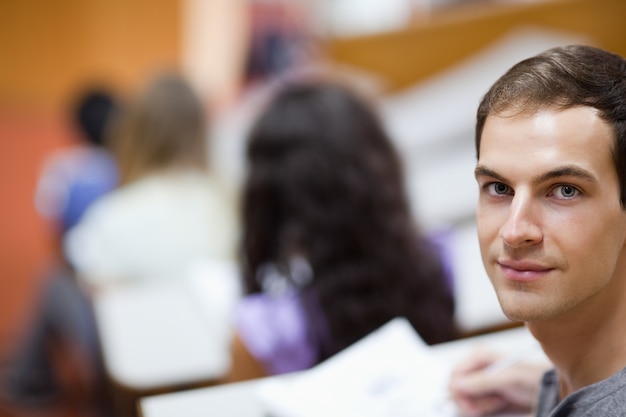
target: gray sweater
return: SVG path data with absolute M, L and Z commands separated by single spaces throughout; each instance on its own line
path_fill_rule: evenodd
M 554 369 L 547 372 L 543 378 L 536 417 L 626 417 L 626 368 L 625 368 L 606 379 L 580 389 L 572 393 L 559 402 L 557 374 Z

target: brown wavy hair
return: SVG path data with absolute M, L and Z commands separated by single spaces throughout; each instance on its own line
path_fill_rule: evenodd
M 615 136 L 613 154 L 615 166 L 620 182 L 622 207 L 626 208 L 626 61 L 623 57 L 596 47 L 585 45 L 568 45 L 550 49 L 533 57 L 523 60 L 516 64 L 497 80 L 484 96 L 478 108 L 475 138 L 475 149 L 478 158 L 482 133 L 487 116 L 508 111 L 524 111 L 544 107 L 569 108 L 577 106 L 587 106 L 597 109 L 599 116 L 612 126 Z

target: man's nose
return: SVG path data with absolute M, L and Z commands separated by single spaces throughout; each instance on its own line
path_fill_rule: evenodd
M 513 248 L 529 246 L 542 241 L 542 230 L 539 224 L 538 219 L 540 208 L 537 202 L 533 202 L 531 196 L 516 194 L 513 198 L 508 216 L 500 231 L 500 235 L 506 245 Z

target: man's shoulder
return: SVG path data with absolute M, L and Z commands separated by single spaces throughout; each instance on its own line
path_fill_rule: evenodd
M 597 416 L 616 417 L 626 417 L 626 367 L 609 378 L 581 389 L 571 394 L 561 402 L 549 417 L 593 417 Z
M 598 416 L 611 417 L 626 417 L 626 392 L 622 391 L 618 392 L 614 392 L 600 399 L 592 404 L 584 405 L 579 409 L 574 403 L 570 409 L 564 409 L 562 414 L 558 414 L 555 416 L 586 417 L 594 417 Z

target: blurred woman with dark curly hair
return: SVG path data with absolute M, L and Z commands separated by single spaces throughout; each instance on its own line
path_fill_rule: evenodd
M 405 316 L 428 344 L 453 340 L 457 335 L 454 319 L 454 302 L 441 255 L 414 223 L 405 191 L 401 163 L 380 122 L 365 100 L 341 85 L 324 82 L 293 83 L 278 92 L 252 129 L 247 147 L 248 174 L 243 193 L 243 239 L 241 261 L 247 294 L 238 308 L 230 381 L 306 369 L 338 352 L 395 317 Z

